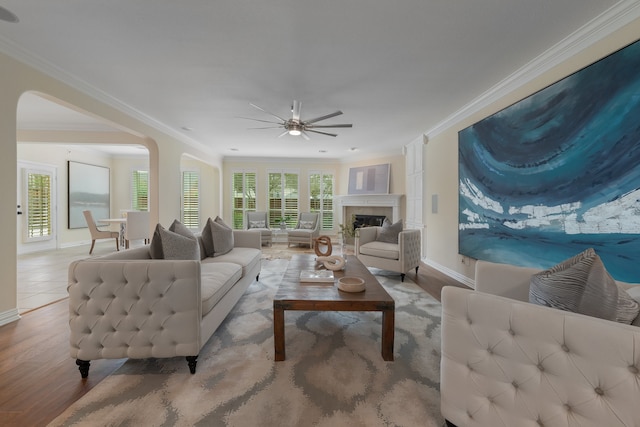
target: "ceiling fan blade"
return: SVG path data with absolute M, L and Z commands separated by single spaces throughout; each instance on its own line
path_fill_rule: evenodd
M 290 131 L 286 130 L 283 132 L 279 135 L 278 134 L 278 138 L 280 138 L 288 134 L 289 132 Z
M 306 129 L 306 131 L 311 132 L 317 133 L 329 136 L 336 137 L 337 137 L 337 134 L 320 131 L 315 130 L 311 129 Z
M 324 116 L 317 117 L 309 120 L 304 120 L 303 123 L 307 124 L 311 124 L 320 121 L 337 116 L 343 114 L 343 112 L 338 110 L 336 112 L 328 114 Z
M 269 126 L 265 127 L 260 127 L 246 128 L 250 130 L 255 129 L 272 129 L 277 128 L 281 129 L 283 127 L 281 126 Z
M 252 118 L 248 117 L 243 117 L 241 116 L 237 118 L 251 120 L 260 122 L 278 124 L 283 125 L 284 123 L 285 122 L 280 122 L 265 120 Z
M 295 100 L 293 101 L 292 112 L 292 117 L 294 121 L 300 121 L 301 103 L 301 102 Z
M 306 141 L 307 139 L 307 141 L 311 139 L 309 135 L 304 131 L 301 131 L 301 135 Z
M 286 122 L 287 120 L 260 107 L 252 103 L 250 103 L 251 106 L 261 111 L 274 117 L 275 117 L 283 122 Z
M 309 124 L 308 128 L 350 128 L 354 125 L 350 124 L 342 124 L 322 125 L 312 125 L 314 124 L 310 125 Z

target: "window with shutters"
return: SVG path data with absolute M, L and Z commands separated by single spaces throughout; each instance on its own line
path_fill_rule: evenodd
M 44 240 L 50 239 L 53 233 L 52 226 L 52 200 L 51 196 L 52 186 L 52 176 L 47 173 L 38 173 L 29 171 L 26 173 L 27 189 L 27 203 L 26 207 L 27 225 L 27 241 Z
M 321 219 L 321 230 L 333 230 L 334 225 L 333 200 L 333 174 L 321 172 L 312 171 L 309 176 L 310 212 L 318 212 Z
M 286 225 L 290 228 L 296 225 L 299 213 L 299 196 L 298 173 L 282 171 L 272 171 L 268 173 L 268 204 L 269 224 L 271 228 L 276 228 L 280 225 L 275 221 L 279 218 L 287 218 Z
M 233 171 L 232 206 L 232 228 L 237 229 L 242 229 L 246 228 L 245 219 L 246 221 L 246 212 L 256 210 L 256 199 L 257 195 L 256 188 L 256 171 Z
M 148 193 L 149 173 L 145 170 L 132 170 L 131 189 L 131 206 L 132 210 L 141 211 L 148 211 Z
M 182 204 L 181 221 L 187 228 L 194 229 L 198 229 L 200 225 L 199 189 L 199 172 L 195 171 L 182 171 Z

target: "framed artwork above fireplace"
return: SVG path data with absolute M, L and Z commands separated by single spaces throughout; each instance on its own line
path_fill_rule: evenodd
M 390 163 L 377 165 L 349 168 L 348 195 L 355 195 L 362 194 L 364 195 L 385 194 L 389 194 Z

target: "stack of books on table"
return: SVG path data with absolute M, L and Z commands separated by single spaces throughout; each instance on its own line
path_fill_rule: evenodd
M 334 276 L 333 271 L 329 270 L 302 270 L 300 273 L 300 283 L 321 283 L 334 284 Z

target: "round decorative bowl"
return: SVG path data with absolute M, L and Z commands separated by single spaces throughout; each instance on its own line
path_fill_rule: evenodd
M 365 290 L 365 283 L 363 279 L 358 277 L 347 277 L 349 276 L 338 279 L 338 289 L 347 292 L 361 292 Z

